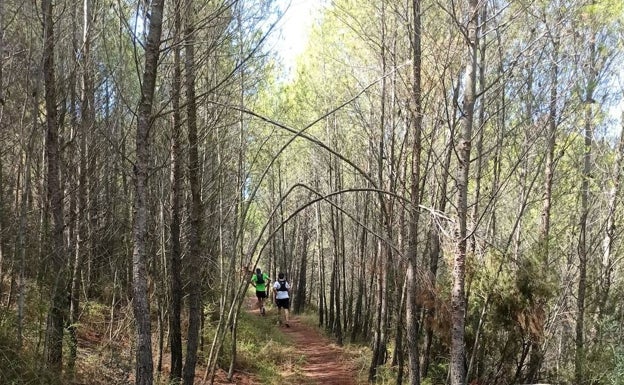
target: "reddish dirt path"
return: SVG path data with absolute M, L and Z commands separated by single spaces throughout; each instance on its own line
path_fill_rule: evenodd
M 301 322 L 295 317 L 291 317 L 290 328 L 281 328 L 284 334 L 291 338 L 298 352 L 302 354 L 306 357 L 305 361 L 302 365 L 302 371 L 305 377 L 310 380 L 310 384 L 327 385 L 357 385 L 355 379 L 357 372 L 355 368 L 345 359 L 345 355 L 342 349 L 327 338 L 317 329 Z
M 305 378 L 305 383 L 292 385 L 357 385 L 357 370 L 347 359 L 346 353 L 329 338 L 323 335 L 319 329 L 303 322 L 296 316 L 290 316 L 290 327 L 278 326 L 281 332 L 291 340 L 297 354 L 305 357 L 304 361 L 297 365 L 301 373 Z M 260 313 L 254 298 L 248 298 L 246 303 L 248 312 L 258 316 Z M 271 317 L 276 316 L 277 309 L 273 308 L 267 316 Z

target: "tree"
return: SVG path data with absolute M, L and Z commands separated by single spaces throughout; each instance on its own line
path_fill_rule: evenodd
M 46 125 L 47 186 L 47 200 L 53 221 L 53 226 L 51 234 L 52 244 L 51 263 L 53 267 L 50 278 L 51 296 L 50 308 L 48 312 L 46 335 L 46 362 L 50 369 L 60 375 L 62 368 L 62 353 L 64 324 L 67 310 L 67 297 L 65 292 L 67 275 L 66 255 L 64 235 L 63 193 L 60 182 L 60 154 L 56 92 L 55 60 L 54 8 L 51 0 L 44 0 L 42 4 L 44 45 L 43 56 L 43 66 L 45 97 Z
M 195 37 L 193 0 L 185 0 L 185 16 L 186 22 L 184 34 L 185 56 L 185 81 L 189 151 L 188 174 L 191 193 L 191 205 L 189 209 L 190 226 L 189 231 L 189 298 L 189 317 L 187 351 L 183 374 L 184 384 L 192 385 L 194 381 L 198 347 L 201 310 L 201 279 L 200 270 L 201 260 L 200 256 L 202 248 L 201 241 L 201 220 L 202 208 L 200 178 L 199 146 L 197 134 L 197 112 L 195 90 Z
M 411 215 L 409 226 L 407 283 L 407 298 L 406 321 L 409 366 L 409 384 L 414 385 L 420 385 L 420 357 L 419 350 L 420 317 L 417 313 L 419 309 L 417 302 L 418 289 L 418 252 L 417 248 L 419 232 L 420 178 L 422 117 L 421 86 L 421 0 L 412 0 L 412 21 L 413 25 L 412 38 L 413 61 L 412 68 L 413 72 L 410 117 L 410 130 L 413 136 L 411 174 Z
M 169 331 L 171 356 L 171 363 L 170 380 L 174 383 L 179 383 L 182 378 L 183 361 L 181 319 L 181 314 L 183 290 L 181 271 L 181 259 L 182 251 L 180 235 L 182 203 L 182 153 L 181 149 L 182 131 L 182 121 L 180 109 L 181 103 L 182 74 L 181 65 L 182 24 L 181 1 L 175 1 L 174 6 L 174 34 L 173 53 L 174 61 L 173 66 L 172 103 L 173 113 L 172 120 L 171 151 L 171 175 L 170 210 L 171 214 L 169 252 L 170 288 Z
M 136 132 L 136 159 L 134 167 L 134 183 L 135 187 L 133 241 L 133 266 L 132 271 L 134 316 L 136 321 L 136 334 L 137 342 L 135 374 L 137 385 L 151 385 L 153 381 L 153 365 L 151 339 L 150 307 L 148 294 L 147 275 L 147 260 L 146 247 L 147 243 L 148 197 L 148 171 L 150 155 L 150 131 L 154 122 L 154 117 L 152 113 L 160 50 L 164 4 L 164 0 L 156 0 L 151 3 L 147 41 L 145 52 L 145 61 L 142 79 L 141 94 L 138 107 L 138 116 Z
M 464 84 L 464 97 L 461 112 L 462 116 L 461 123 L 462 129 L 457 148 L 458 158 L 457 181 L 457 227 L 455 231 L 455 252 L 453 264 L 453 282 L 451 302 L 452 343 L 451 348 L 451 385 L 462 385 L 466 383 L 465 358 L 465 315 L 466 311 L 465 288 L 465 277 L 467 252 L 467 224 L 468 208 L 467 204 L 473 117 L 476 91 L 477 56 L 479 25 L 479 3 L 475 0 L 469 0 L 466 15 L 468 22 L 466 30 L 467 59 Z

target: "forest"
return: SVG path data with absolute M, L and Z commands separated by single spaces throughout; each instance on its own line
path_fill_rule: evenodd
M 315 327 L 336 346 L 351 350 L 357 384 L 500 385 L 510 384 L 624 385 L 624 204 L 621 184 L 624 176 L 624 2 L 613 0 L 0 0 L 0 384 L 283 384 L 343 384 L 342 380 L 309 382 L 296 372 L 284 376 L 285 365 L 305 365 L 271 320 L 249 312 L 256 298 L 249 279 L 258 267 L 274 280 L 283 272 L 290 284 L 291 313 Z M 307 14 L 310 28 L 294 64 L 288 66 L 276 44 L 290 37 L 282 25 L 290 10 L 314 2 L 318 11 Z

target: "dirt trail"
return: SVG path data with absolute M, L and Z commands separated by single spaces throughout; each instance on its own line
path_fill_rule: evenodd
M 292 341 L 297 353 L 305 356 L 304 362 L 300 364 L 300 369 L 306 380 L 305 385 L 357 385 L 356 379 L 357 371 L 348 361 L 342 348 L 338 346 L 315 327 L 307 325 L 296 316 L 290 316 L 290 327 L 279 326 L 280 330 Z M 251 313 L 259 316 L 259 311 L 254 301 L 249 301 L 247 310 Z M 277 309 L 272 309 L 271 314 L 277 311 Z
M 306 378 L 312 381 L 311 383 L 322 385 L 357 385 L 355 378 L 357 373 L 355 368 L 346 360 L 342 349 L 320 333 L 320 331 L 299 321 L 296 317 L 292 317 L 290 324 L 290 328 L 282 328 L 283 333 L 292 339 L 297 349 L 297 351 L 306 356 L 305 362 L 302 366 L 302 371 Z

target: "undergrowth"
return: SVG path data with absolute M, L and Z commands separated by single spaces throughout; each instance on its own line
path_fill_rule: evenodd
M 76 324 L 79 343 L 75 374 L 64 373 L 60 379 L 46 369 L 42 358 L 41 333 L 46 323 L 36 323 L 37 315 L 30 316 L 27 323 L 30 329 L 25 330 L 23 346 L 19 347 L 15 334 L 16 326 L 15 311 L 0 311 L 0 384 L 5 385 L 83 385 L 128 385 L 133 382 L 134 370 L 134 324 L 130 305 L 118 303 L 112 313 L 108 306 L 93 302 L 83 302 L 80 321 Z M 280 385 L 284 383 L 307 384 L 303 371 L 305 358 L 289 338 L 284 334 L 278 325 L 277 308 L 268 303 L 266 316 L 261 316 L 256 312 L 241 311 L 238 321 L 235 373 L 245 377 L 246 384 Z M 154 369 L 154 384 L 168 385 L 169 354 L 168 343 L 164 342 L 163 363 L 163 372 L 156 371 L 158 338 L 157 322 L 153 322 Z M 365 366 L 368 361 L 368 349 L 359 345 L 347 345 L 344 350 L 349 359 L 360 366 L 359 378 L 366 373 Z M 207 320 L 204 332 L 204 350 L 200 352 L 197 373 L 203 377 L 207 357 L 216 327 Z M 221 374 L 229 369 L 232 353 L 232 334 L 227 332 L 217 363 Z M 317 315 L 310 313 L 296 316 L 303 323 L 315 325 Z M 64 367 L 67 363 L 70 340 L 66 333 L 64 344 Z
M 277 322 L 276 310 L 268 304 L 266 316 L 261 316 L 256 313 L 241 312 L 238 320 L 237 343 L 235 370 L 253 376 L 258 383 L 270 385 L 282 384 L 285 377 L 295 366 L 300 364 L 297 360 L 296 350 L 280 331 Z M 232 336 L 229 332 L 225 339 L 222 353 L 219 358 L 219 366 L 225 370 L 229 368 L 232 355 Z
M 16 330 L 16 323 L 14 317 L 7 312 L 0 313 L 0 384 L 7 385 L 27 385 L 31 384 L 35 385 L 44 384 L 54 385 L 62 383 L 52 373 L 48 372 L 42 364 L 39 356 L 33 353 L 34 348 L 29 345 L 27 340 L 23 340 L 23 346 L 20 347 L 14 331 Z

